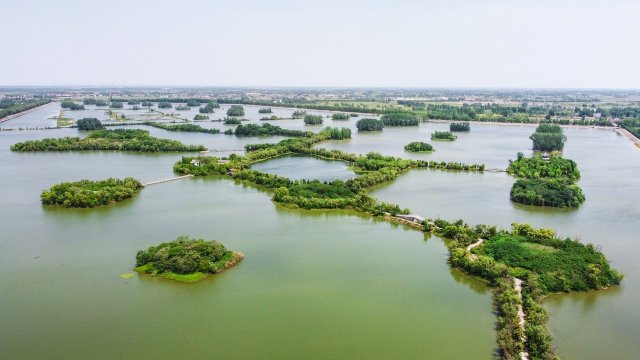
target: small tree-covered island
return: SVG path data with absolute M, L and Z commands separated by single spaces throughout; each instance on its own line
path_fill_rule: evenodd
M 547 157 L 537 156 L 526 158 L 522 153 L 518 153 L 517 161 L 511 161 L 506 172 L 519 178 L 512 187 L 510 197 L 512 201 L 527 205 L 558 207 L 562 208 L 569 207 L 577 207 L 586 200 L 580 187 L 574 183 L 581 177 L 576 163 L 572 160 L 556 156 Z
M 436 131 L 432 133 L 431 138 L 432 140 L 441 141 L 452 141 L 456 140 L 457 136 L 452 133 L 453 132 L 447 131 Z
M 86 138 L 73 137 L 53 138 L 47 138 L 40 140 L 31 140 L 15 144 L 11 146 L 11 151 L 31 152 L 74 151 L 115 150 L 122 151 L 145 152 L 197 152 L 207 150 L 203 145 L 186 145 L 178 141 L 166 139 L 161 139 L 150 136 L 148 131 L 136 129 L 117 129 L 115 130 L 101 130 L 91 131 Z
M 215 240 L 206 241 L 202 239 L 191 239 L 186 236 L 181 236 L 174 241 L 150 247 L 146 250 L 139 250 L 136 256 L 136 272 L 187 283 L 193 283 L 215 274 L 222 272 L 239 263 L 245 257 L 242 253 L 231 251 Z
M 144 187 L 137 179 L 130 178 L 120 179 L 111 178 L 101 181 L 97 181 L 83 180 L 75 182 L 65 182 L 55 185 L 48 190 L 43 191 L 41 195 L 42 204 L 47 205 L 57 205 L 69 208 L 91 208 L 99 206 L 114 204 L 132 197 Z
M 432 145 L 429 144 L 424 142 L 412 142 L 404 146 L 405 151 L 416 152 L 430 152 L 434 150 Z

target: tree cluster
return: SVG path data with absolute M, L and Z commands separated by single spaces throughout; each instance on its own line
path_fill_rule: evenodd
M 106 180 L 100 181 L 83 180 L 76 182 L 65 182 L 55 185 L 48 190 L 43 191 L 41 195 L 41 200 L 44 205 L 59 205 L 64 207 L 89 208 L 116 203 L 132 197 L 143 187 L 139 181 L 133 178 L 118 179 L 110 178 Z

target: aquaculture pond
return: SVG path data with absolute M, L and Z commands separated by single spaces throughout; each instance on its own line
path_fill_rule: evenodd
M 30 139 L 84 135 L 75 129 L 0 132 L 0 162 L 5 173 L 0 182 L 5 191 L 0 213 L 0 286 L 5 289 L 0 301 L 0 359 L 137 358 L 222 357 L 250 358 L 493 359 L 496 346 L 490 291 L 484 283 L 449 267 L 443 240 L 407 228 L 346 211 L 303 211 L 280 208 L 270 201 L 272 193 L 221 177 L 191 178 L 150 186 L 131 198 L 113 206 L 90 209 L 65 209 L 40 205 L 39 193 L 57 182 L 132 176 L 144 183 L 173 176 L 172 167 L 184 154 L 145 154 L 110 152 L 11 153 L 9 145 Z M 372 196 L 408 207 L 420 215 L 506 226 L 515 221 L 557 229 L 561 234 L 597 244 L 625 276 L 622 286 L 598 292 L 553 296 L 544 302 L 550 313 L 550 327 L 558 354 L 564 359 L 634 359 L 639 351 L 640 311 L 636 299 L 640 297 L 640 264 L 635 258 L 640 251 L 638 243 L 640 152 L 622 137 L 607 129 L 567 129 L 565 156 L 577 162 L 583 177 L 579 182 L 588 200 L 575 210 L 540 209 L 510 203 L 508 193 L 514 179 L 503 172 L 467 173 L 430 170 L 409 171 L 392 183 L 375 190 Z M 434 143 L 435 153 L 404 153 L 403 146 L 412 141 L 428 141 L 431 131 L 446 129 L 447 125 L 431 123 L 409 128 L 385 128 L 381 133 L 353 133 L 352 140 L 323 142 L 315 146 L 364 153 L 371 151 L 410 158 L 483 163 L 489 168 L 504 169 L 518 151 L 529 152 L 532 127 L 475 125 L 452 143 Z M 134 268 L 136 251 L 182 235 L 217 240 L 247 257 L 234 269 L 194 284 L 185 284 L 139 275 L 126 279 L 119 277 Z M 293 178 L 346 179 L 354 175 L 343 163 L 303 157 L 282 157 L 253 165 L 255 169 Z M 196 133 L 178 133 L 142 126 L 156 136 L 224 151 L 207 155 L 230 155 L 250 143 L 279 141 L 280 137 L 252 138 Z M 272 122 L 286 128 L 307 128 L 300 119 Z M 353 127 L 357 118 L 342 122 L 325 119 L 325 125 Z

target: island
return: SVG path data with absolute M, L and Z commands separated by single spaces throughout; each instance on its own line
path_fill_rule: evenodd
M 530 137 L 533 143 L 533 149 L 541 151 L 562 151 L 566 140 L 566 136 L 564 136 L 562 128 L 558 125 L 552 124 L 539 124 L 536 130 Z
M 494 289 L 494 301 L 498 316 L 497 329 L 497 341 L 501 359 L 527 358 L 536 359 L 554 359 L 555 355 L 551 345 L 551 337 L 545 325 L 549 315 L 541 304 L 545 296 L 555 293 L 603 289 L 620 283 L 623 276 L 611 268 L 604 254 L 592 244 L 584 244 L 568 238 L 560 239 L 552 229 L 535 229 L 531 225 L 514 223 L 511 230 L 497 230 L 495 226 L 479 225 L 472 227 L 460 220 L 452 223 L 439 219 L 426 219 L 424 223 L 424 231 L 433 233 L 448 239 L 449 261 L 452 266 L 488 281 Z
M 358 120 L 356 124 L 358 131 L 382 131 L 384 127 L 384 125 L 382 121 L 377 119 L 371 118 L 363 118 L 359 120 Z
M 266 107 L 265 108 L 261 108 L 257 111 L 259 112 L 257 113 L 264 114 L 272 113 L 272 109 L 270 107 Z
M 345 113 L 335 113 L 333 114 L 332 115 L 332 120 L 336 120 L 340 121 L 349 120 L 350 117 L 349 114 Z
M 227 116 L 244 116 L 245 114 L 243 106 L 239 105 L 233 105 L 226 111 Z
M 436 132 L 432 133 L 431 138 L 432 140 L 447 141 L 453 141 L 458 137 L 449 131 L 434 131 Z
M 99 181 L 82 180 L 75 182 L 65 182 L 55 185 L 48 190 L 43 191 L 41 195 L 41 201 L 43 205 L 58 205 L 67 208 L 90 208 L 118 203 L 132 197 L 142 189 L 143 185 L 136 179 L 129 177 L 124 179 L 109 178 L 105 180 Z
M 304 116 L 304 120 L 303 120 L 306 125 L 320 125 L 323 123 L 323 119 L 321 115 L 311 115 L 309 114 Z
M 104 128 L 101 122 L 96 118 L 82 118 L 77 121 L 76 124 L 79 130 L 88 131 L 96 130 L 100 130 Z
M 572 160 L 555 155 L 549 156 L 534 156 L 527 159 L 522 153 L 518 153 L 516 162 L 511 160 L 506 172 L 519 178 L 512 187 L 510 197 L 512 201 L 526 205 L 560 207 L 577 207 L 586 200 L 581 188 L 574 184 L 581 177 L 576 163 Z
M 433 151 L 433 146 L 427 143 L 423 142 L 412 142 L 404 146 L 405 151 L 416 152 L 429 152 Z
M 210 128 L 204 128 L 198 125 L 194 124 L 185 123 L 179 124 L 169 125 L 162 123 L 147 121 L 142 124 L 162 129 L 169 131 L 178 132 L 194 132 L 214 134 L 219 134 L 221 130 Z
M 32 152 L 71 151 L 84 151 L 107 150 L 142 152 L 196 152 L 208 150 L 202 145 L 186 145 L 178 141 L 166 139 L 161 139 L 150 136 L 148 131 L 136 129 L 117 129 L 115 130 L 97 130 L 90 132 L 86 138 L 73 137 L 53 138 L 47 138 L 40 140 L 31 140 L 15 144 L 11 146 L 11 151 Z
M 421 120 L 417 114 L 409 112 L 394 112 L 385 114 L 380 118 L 385 126 L 418 126 Z
M 512 201 L 526 205 L 543 206 L 558 207 L 562 208 L 569 207 L 577 207 L 586 200 L 582 192 L 581 188 L 566 179 L 522 179 L 515 182 L 510 192 L 510 197 Z
M 194 283 L 210 276 L 224 271 L 239 263 L 245 257 L 242 253 L 231 251 L 215 240 L 206 241 L 202 239 L 191 239 L 186 236 L 180 236 L 174 241 L 150 247 L 146 250 L 137 251 L 135 272 L 188 283 Z
M 470 123 L 468 122 L 455 122 L 450 124 L 450 131 L 453 132 L 469 132 L 470 130 Z

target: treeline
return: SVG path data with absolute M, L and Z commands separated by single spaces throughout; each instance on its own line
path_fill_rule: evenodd
M 640 119 L 626 119 L 620 123 L 621 126 L 635 136 L 635 137 L 640 139 Z
M 552 124 L 539 124 L 535 131 L 530 137 L 533 143 L 533 149 L 541 151 L 562 151 L 566 140 L 566 136 L 564 136 L 562 128 L 558 125 Z
M 268 123 L 264 123 L 260 125 L 254 124 L 238 125 L 235 130 L 231 129 L 226 130 L 225 134 L 229 135 L 244 136 L 270 136 L 277 135 L 291 137 L 307 137 L 311 135 L 311 133 L 306 131 L 285 129 L 278 126 L 272 125 Z
M 384 127 L 384 123 L 380 120 L 372 118 L 364 118 L 357 121 L 356 126 L 359 132 L 360 131 L 381 131 Z
M 86 105 L 104 106 L 108 106 L 109 105 L 109 101 L 103 99 L 93 98 L 83 98 L 83 104 Z
M 63 109 L 76 110 L 85 110 L 84 105 L 76 103 L 72 101 L 62 101 L 60 104 Z
M 78 137 L 51 138 L 47 138 L 40 140 L 31 140 L 24 142 L 15 144 L 11 146 L 11 151 L 23 151 L 27 152 L 42 151 L 83 151 L 106 150 L 124 151 L 145 152 L 193 152 L 206 150 L 206 147 L 199 145 L 185 145 L 178 141 L 166 139 L 160 139 L 150 136 L 148 132 L 144 130 L 132 129 L 117 129 L 115 130 L 98 130 L 90 132 L 86 138 L 82 139 Z
M 48 99 L 39 99 L 37 100 L 30 100 L 22 102 L 17 102 L 13 101 L 5 103 L 2 109 L 0 109 L 0 119 L 5 117 L 29 110 L 33 108 L 47 104 L 52 101 Z
M 235 99 L 223 98 L 218 98 L 217 101 L 222 104 L 237 104 L 279 107 L 287 107 L 320 110 L 334 111 L 352 113 L 358 112 L 363 113 L 369 113 L 376 114 L 382 111 L 379 109 L 374 109 L 361 106 L 356 106 L 350 103 L 326 104 L 310 103 L 306 101 L 302 102 L 290 99 L 284 99 L 277 103 L 272 100 L 254 100 L 246 98 Z
M 421 118 L 417 114 L 409 112 L 395 112 L 393 113 L 388 113 L 384 114 L 381 118 L 382 121 L 385 126 L 416 126 L 420 124 Z
M 450 132 L 466 132 L 470 131 L 470 126 L 469 122 L 455 122 L 450 124 Z
M 169 131 L 180 132 L 193 132 L 215 134 L 219 134 L 221 130 L 217 129 L 212 129 L 204 128 L 198 125 L 194 124 L 179 124 L 169 125 L 162 123 L 147 121 L 142 123 L 145 125 L 150 126 L 158 128 Z
M 59 205 L 64 207 L 89 208 L 116 203 L 126 199 L 130 198 L 143 188 L 142 184 L 138 180 L 130 178 L 120 179 L 110 178 L 106 180 L 98 181 L 83 180 L 76 182 L 65 182 L 55 185 L 48 190 L 43 191 L 41 195 L 41 200 L 44 205 Z

